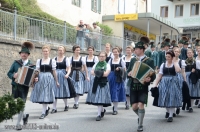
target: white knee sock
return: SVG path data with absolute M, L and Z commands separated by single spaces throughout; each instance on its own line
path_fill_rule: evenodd
M 78 94 L 75 98 L 75 104 L 78 104 L 79 100 L 79 96 Z
M 63 100 L 65 104 L 65 106 L 68 106 L 67 101 L 67 99 L 63 99 Z
M 98 105 L 98 115 L 96 116 L 100 116 L 102 111 L 102 106 L 100 105 Z
M 20 111 L 18 114 L 17 125 L 20 125 L 20 123 L 23 117 L 23 111 Z
M 169 117 L 173 117 L 173 114 L 175 110 L 175 108 L 168 108 L 169 110 Z
M 130 97 L 126 97 L 126 100 L 127 104 L 125 105 L 130 106 Z
M 194 100 L 195 99 L 191 99 L 191 108 L 193 108 Z
M 45 114 L 47 109 L 48 109 L 47 106 L 47 104 L 42 104 L 43 108 L 42 114 Z
M 53 109 L 57 110 L 56 105 L 57 107 L 57 99 L 55 99 L 55 101 L 53 103 Z M 47 109 L 48 109 L 48 108 L 47 107 Z
M 118 109 L 118 102 L 113 102 L 114 107 L 114 111 L 117 111 Z

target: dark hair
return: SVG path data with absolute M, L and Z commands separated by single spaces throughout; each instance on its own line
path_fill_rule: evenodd
M 118 47 L 114 47 L 112 50 L 113 53 L 113 50 L 117 50 L 120 54 L 120 49 Z
M 77 48 L 80 48 L 80 46 L 76 45 L 75 44 L 72 48 L 73 53 Z
M 115 47 L 119 49 L 119 52 L 122 52 L 122 48 L 118 46 Z
M 173 51 L 169 51 L 165 54 L 167 55 L 168 53 L 171 57 L 175 57 L 175 55 Z
M 98 55 L 99 57 L 101 53 L 102 55 L 102 53 L 106 55 L 104 56 L 107 57 L 107 53 L 104 51 L 100 51 Z
M 94 21 L 93 25 L 97 25 Z
M 87 50 L 92 49 L 94 52 L 94 47 L 93 46 L 89 46 L 87 49 Z

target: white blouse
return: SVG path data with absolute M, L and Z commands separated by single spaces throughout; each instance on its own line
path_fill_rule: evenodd
M 87 62 L 93 62 L 93 59 L 95 63 L 99 62 L 98 57 L 96 56 L 92 57 L 94 58 L 90 60 L 89 59 L 86 55 L 84 58 L 85 63 L 86 61 L 86 56 L 87 58 Z
M 196 69 L 200 70 L 200 60 L 197 60 L 196 58 Z
M 84 58 L 84 57 L 81 58 L 82 64 L 83 65 L 87 64 L 86 63 L 85 59 Z M 72 64 L 72 55 L 70 58 L 69 56 L 69 62 L 71 66 Z M 74 58 L 73 56 L 73 62 L 74 61 L 79 61 L 81 56 L 78 56 L 80 57 L 76 60 Z
M 160 65 L 160 69 L 159 73 L 162 74 L 163 74 L 164 63 L 162 63 L 161 67 Z M 165 64 L 165 67 L 170 68 L 173 67 L 173 63 L 168 67 L 167 66 L 167 61 Z
M 56 62 L 53 58 L 52 61 L 52 70 L 56 70 Z M 40 60 L 42 59 L 38 59 L 36 63 L 36 69 L 39 70 L 40 70 Z M 50 58 L 48 58 L 48 61 L 44 63 L 45 62 L 41 61 L 41 65 L 47 64 L 47 66 L 50 62 Z
M 67 56 L 65 62 L 66 60 L 66 66 L 69 67 L 70 66 L 69 59 Z M 56 62 L 55 58 L 57 57 L 55 57 L 54 59 Z M 57 61 L 59 64 L 60 62 Z M 58 56 L 57 59 L 58 61 Z M 65 56 L 64 55 L 64 57 L 65 57 Z
M 122 68 L 125 68 L 126 66 L 126 64 L 124 60 L 122 59 L 119 59 L 118 62 L 114 62 L 113 60 L 115 59 L 112 59 L 112 64 L 119 64 L 120 60 L 121 60 L 121 64 Z M 108 64 L 112 65 L 111 64 L 111 58 L 108 62 Z

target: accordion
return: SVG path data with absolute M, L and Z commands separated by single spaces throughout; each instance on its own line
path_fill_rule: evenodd
M 22 66 L 24 67 L 19 68 L 17 74 L 18 72 L 18 76 L 15 80 L 15 82 L 21 85 L 24 85 L 29 87 L 34 85 L 33 84 L 33 83 L 36 76 L 38 75 L 39 71 L 35 69 L 31 68 L 27 66 Z
M 144 83 L 146 77 L 150 77 L 155 73 L 153 69 L 151 67 L 144 63 L 139 61 L 136 61 L 132 69 L 131 73 L 131 77 L 135 79 L 141 83 L 141 84 L 145 84 Z

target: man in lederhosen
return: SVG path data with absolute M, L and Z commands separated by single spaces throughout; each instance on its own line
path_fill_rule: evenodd
M 145 113 L 144 104 L 147 104 L 148 96 L 148 87 L 150 84 L 151 81 L 152 83 L 156 76 L 155 77 L 155 73 L 152 74 L 152 75 L 146 78 L 145 77 L 145 82 L 146 83 L 142 84 L 140 82 L 133 78 L 129 79 L 128 84 L 130 87 L 130 102 L 133 110 L 138 116 L 138 131 L 143 131 L 143 120 Z M 135 51 L 136 57 L 132 58 L 128 69 L 127 71 L 129 78 L 131 75 L 131 71 L 136 61 L 140 61 L 148 65 L 153 69 L 154 69 L 154 62 L 151 58 L 147 57 L 144 53 L 145 49 L 144 45 L 150 42 L 148 37 L 141 37 L 139 42 L 135 45 Z
M 20 98 L 25 102 L 26 102 L 27 96 L 29 89 L 29 87 L 27 86 L 21 85 L 16 83 L 15 80 L 17 77 L 18 79 L 18 75 L 17 73 L 19 68 L 23 66 L 27 66 L 35 68 L 35 65 L 32 64 L 30 60 L 28 60 L 28 58 L 30 54 L 30 50 L 33 49 L 34 46 L 33 45 L 31 42 L 25 42 L 22 44 L 21 51 L 20 50 L 19 54 L 21 58 L 19 60 L 15 60 L 11 66 L 10 69 L 7 74 L 8 76 L 12 81 L 11 86 L 12 84 L 12 94 L 14 97 L 15 98 Z M 24 111 L 20 111 L 20 114 L 19 112 L 16 126 L 17 131 L 22 129 L 22 125 L 21 127 L 20 123 L 23 117 L 23 125 L 26 125 L 28 121 L 29 114 L 25 114 Z

